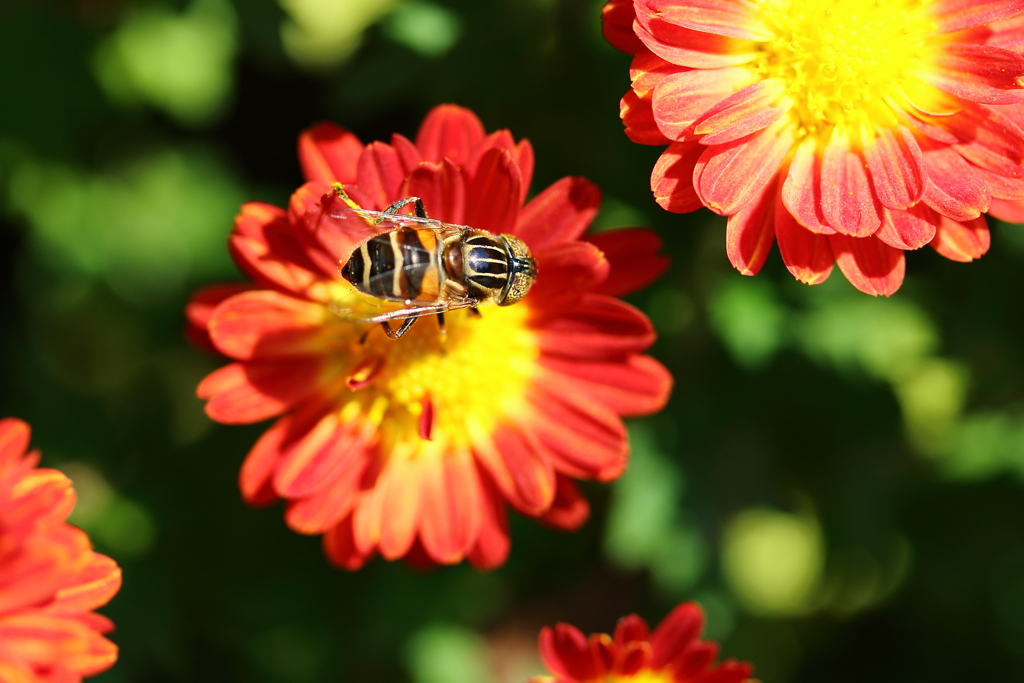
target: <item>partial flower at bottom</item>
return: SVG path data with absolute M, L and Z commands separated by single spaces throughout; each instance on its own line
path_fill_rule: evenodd
M 784 263 L 795 278 L 810 285 L 825 281 L 836 263 L 853 286 L 872 295 L 890 295 L 899 288 L 905 275 L 905 251 L 929 245 L 946 258 L 968 262 L 985 254 L 991 242 L 983 213 L 1012 222 L 1024 222 L 1024 8 L 1017 1 L 907 0 L 613 0 L 604 7 L 605 37 L 633 57 L 630 89 L 619 107 L 628 137 L 641 144 L 669 145 L 654 167 L 650 184 L 656 200 L 666 210 L 683 213 L 705 206 L 728 218 L 725 249 L 733 266 L 745 275 L 757 274 L 776 241 Z
M 561 529 L 576 529 L 590 511 L 575 480 L 609 481 L 621 475 L 629 452 L 622 417 L 657 412 L 666 402 L 672 380 L 662 365 L 643 353 L 656 338 L 648 318 L 616 297 L 643 287 L 666 267 L 656 236 L 639 228 L 583 236 L 599 207 L 599 189 L 582 178 L 564 178 L 526 202 L 533 169 L 533 148 L 503 130 L 487 135 L 474 113 L 446 104 L 429 113 L 414 142 L 400 135 L 364 146 L 350 131 L 322 123 L 301 135 L 298 154 L 308 182 L 293 194 L 288 210 L 260 203 L 244 204 L 229 243 L 232 255 L 255 284 L 217 287 L 198 292 L 188 309 L 192 338 L 234 360 L 202 381 L 197 391 L 213 420 L 237 424 L 277 418 L 245 459 L 240 479 L 243 495 L 252 505 L 287 500 L 286 521 L 297 532 L 322 535 L 328 558 L 341 567 L 356 570 L 375 554 L 425 563 L 455 564 L 466 558 L 484 569 L 503 564 L 509 551 L 507 507 Z M 337 182 L 363 208 L 380 211 L 402 198 L 420 196 L 430 217 L 521 239 L 537 258 L 537 284 L 519 304 L 446 312 L 444 338 L 433 316 L 420 319 L 401 340 L 389 340 L 380 328 L 337 314 L 351 306 L 354 288 L 339 275 L 339 266 L 370 233 L 331 216 L 346 208 L 330 185 Z
M 65 522 L 75 503 L 75 493 L 69 480 L 57 470 L 38 468 L 39 452 L 27 452 L 30 433 L 28 425 L 14 418 L 0 420 L 0 683 L 73 683 L 108 669 L 117 659 L 117 647 L 102 635 L 113 630 L 113 623 L 92 611 L 108 602 L 121 587 L 121 570 L 109 557 L 93 552 L 87 533 Z
M 619 620 L 613 635 L 597 633 L 586 636 L 574 626 L 562 623 L 542 629 L 539 639 L 540 654 L 552 675 L 535 677 L 530 683 L 745 683 L 751 679 L 753 668 L 750 664 L 730 659 L 718 664 L 718 644 L 700 639 L 704 622 L 703 610 L 695 602 L 679 604 L 651 633 L 643 619 L 636 615 L 630 615 Z

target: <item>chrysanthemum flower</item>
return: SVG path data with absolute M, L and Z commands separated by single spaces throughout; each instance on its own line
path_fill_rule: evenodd
M 828 278 L 834 262 L 858 289 L 874 295 L 890 295 L 901 285 L 905 268 L 904 251 L 929 244 L 945 257 L 967 262 L 987 252 L 990 240 L 983 213 L 1014 222 L 1024 220 L 1024 91 L 1021 80 L 1024 75 L 1024 3 L 1011 0 L 614 0 L 604 7 L 605 35 L 616 47 L 635 55 L 631 68 L 632 88 L 622 100 L 621 113 L 629 137 L 638 143 L 669 146 L 655 166 L 650 183 L 659 205 L 673 212 L 689 212 L 703 205 L 728 218 L 727 251 L 732 264 L 744 274 L 757 274 L 776 239 L 786 268 L 799 280 L 814 285 Z
M 254 504 L 287 500 L 286 521 L 298 533 L 323 534 L 326 553 L 336 565 L 356 570 L 373 555 L 454 564 L 466 558 L 481 568 L 503 564 L 509 548 L 506 506 L 565 530 L 578 527 L 589 513 L 574 479 L 612 480 L 626 467 L 627 443 L 621 416 L 648 414 L 663 407 L 672 381 L 665 368 L 643 353 L 655 339 L 646 316 L 614 297 L 643 286 L 665 268 L 655 236 L 644 230 L 624 230 L 580 238 L 599 208 L 598 188 L 582 178 L 564 178 L 524 204 L 534 165 L 531 147 L 503 130 L 487 135 L 474 113 L 451 105 L 433 109 L 413 142 L 402 136 L 364 146 L 352 133 L 326 123 L 301 135 L 298 154 L 308 182 L 292 196 L 288 211 L 257 202 L 244 205 L 229 244 L 237 263 L 256 283 L 247 292 L 231 286 L 199 292 L 188 310 L 196 335 L 235 361 L 208 376 L 197 389 L 211 418 L 224 423 L 249 423 L 279 416 L 246 458 L 239 479 L 244 498 Z M 357 243 L 373 234 L 330 215 L 345 207 L 330 186 L 337 181 L 361 207 L 378 211 L 407 196 L 420 196 L 430 217 L 518 237 L 531 247 L 539 275 L 527 298 L 513 306 L 447 312 L 445 339 L 433 318 L 423 318 L 401 340 L 388 340 L 380 328 L 336 314 L 349 306 L 354 290 L 338 273 Z
M 575 627 L 564 623 L 542 629 L 539 639 L 539 649 L 544 662 L 553 675 L 533 678 L 531 683 L 651 683 L 744 683 L 752 677 L 753 667 L 749 664 L 731 659 L 716 665 L 719 647 L 715 642 L 700 640 L 704 618 L 702 610 L 695 602 L 679 604 L 650 634 L 646 622 L 635 614 L 620 619 L 613 636 L 601 633 L 587 637 Z
M 86 533 L 65 522 L 75 503 L 75 493 L 69 480 L 57 470 L 37 468 L 39 452 L 27 452 L 30 432 L 28 425 L 14 418 L 0 420 L 0 681 L 7 683 L 71 683 L 106 670 L 117 660 L 117 647 L 101 635 L 113 630 L 113 623 L 92 611 L 108 602 L 121 587 L 121 571 L 111 559 L 94 552 Z

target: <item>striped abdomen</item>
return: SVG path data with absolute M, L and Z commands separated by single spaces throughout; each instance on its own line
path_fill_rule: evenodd
M 353 284 L 358 290 L 381 299 L 396 301 L 416 300 L 427 302 L 437 301 L 439 296 L 438 250 L 437 233 L 428 229 L 418 230 L 404 226 L 375 236 L 363 243 L 353 253 L 341 271 L 344 278 Z

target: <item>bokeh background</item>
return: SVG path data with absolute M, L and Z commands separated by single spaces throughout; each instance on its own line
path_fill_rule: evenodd
M 596 0 L 2 0 L 0 21 L 0 413 L 28 419 L 45 460 L 73 477 L 81 498 L 72 519 L 124 567 L 124 589 L 104 611 L 117 622 L 121 661 L 96 681 L 519 683 L 542 670 L 534 645 L 539 626 L 559 620 L 606 632 L 620 615 L 635 611 L 654 623 L 681 599 L 699 599 L 725 655 L 752 660 L 764 683 L 1018 680 L 1024 660 L 1024 293 L 1024 227 L 994 224 L 993 252 L 975 264 L 955 264 L 926 249 L 908 256 L 908 281 L 889 301 L 858 294 L 838 273 L 814 289 L 794 282 L 775 254 L 757 279 L 738 276 L 725 258 L 723 220 L 704 211 L 685 216 L 666 214 L 651 200 L 647 177 L 660 150 L 633 145 L 622 135 L 617 102 L 628 86 L 628 59 L 602 41 Z M 256 198 L 281 204 L 301 181 L 294 144 L 299 131 L 322 118 L 344 124 L 366 141 L 413 134 L 425 112 L 444 101 L 474 108 L 489 130 L 506 127 L 533 142 L 537 153 L 535 191 L 566 175 L 586 175 L 605 191 L 597 228 L 642 224 L 658 229 L 674 265 L 659 283 L 634 298 L 661 330 L 654 352 L 676 375 L 675 396 L 662 415 L 630 423 L 634 455 L 626 476 L 612 485 L 586 486 L 595 514 L 579 534 L 564 535 L 516 518 L 508 565 L 487 575 L 462 565 L 425 573 L 378 560 L 356 575 L 331 569 L 316 540 L 286 530 L 279 507 L 252 511 L 241 502 L 235 480 L 242 458 L 265 426 L 223 427 L 208 421 L 193 393 L 197 381 L 219 363 L 184 342 L 182 309 L 190 291 L 206 283 L 240 279 L 224 248 L 239 203 Z

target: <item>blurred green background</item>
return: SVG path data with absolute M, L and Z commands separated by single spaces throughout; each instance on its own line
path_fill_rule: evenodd
M 650 197 L 647 177 L 660 150 L 631 144 L 621 132 L 617 102 L 628 86 L 628 58 L 602 42 L 596 0 L 2 0 L 0 21 L 0 413 L 29 420 L 46 463 L 73 476 L 81 499 L 72 519 L 125 568 L 124 589 L 104 611 L 117 622 L 121 661 L 96 681 L 519 683 L 541 671 L 535 644 L 539 626 L 559 620 L 607 632 L 619 616 L 635 611 L 656 623 L 679 599 L 700 599 L 725 655 L 750 659 L 764 683 L 1017 680 L 1024 662 L 1024 336 L 1024 227 L 994 225 L 993 252 L 974 265 L 953 264 L 927 249 L 909 255 L 907 283 L 890 301 L 860 295 L 838 274 L 814 289 L 793 282 L 776 255 L 755 280 L 735 274 L 725 258 L 723 220 L 705 211 L 682 217 L 661 212 Z M 660 283 L 634 298 L 661 330 L 654 352 L 676 375 L 675 398 L 661 415 L 630 424 L 635 457 L 627 474 L 613 485 L 587 485 L 595 514 L 580 533 L 567 536 L 515 518 L 511 559 L 503 569 L 484 575 L 464 565 L 422 573 L 378 560 L 356 575 L 331 569 L 316 540 L 286 530 L 279 506 L 254 512 L 241 502 L 235 481 L 242 458 L 265 426 L 225 427 L 207 421 L 193 392 L 197 381 L 219 363 L 184 342 L 182 308 L 190 291 L 204 283 L 240 279 L 223 246 L 240 201 L 260 199 L 282 204 L 301 181 L 294 144 L 300 130 L 321 118 L 342 123 L 366 141 L 413 134 L 426 111 L 444 101 L 475 109 L 489 130 L 505 127 L 533 142 L 537 153 L 535 191 L 566 175 L 586 175 L 606 193 L 598 227 L 649 225 L 661 232 L 674 265 Z

